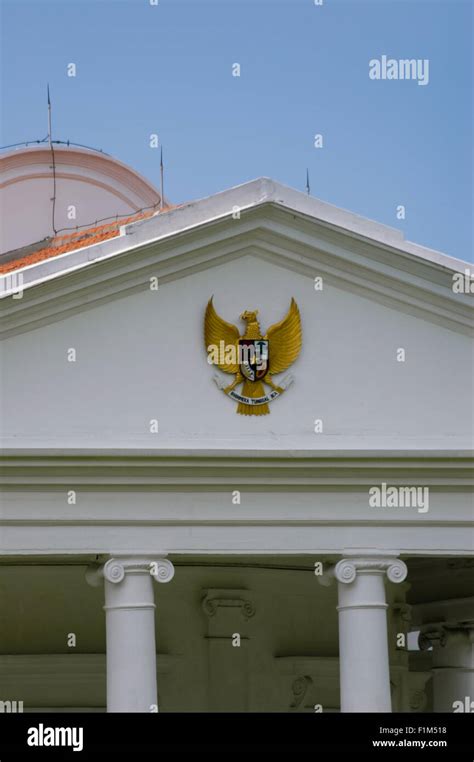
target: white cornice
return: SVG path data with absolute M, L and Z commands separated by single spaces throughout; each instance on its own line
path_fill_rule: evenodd
M 311 277 L 322 275 L 338 286 L 361 293 L 395 308 L 411 312 L 455 330 L 469 332 L 472 327 L 472 295 L 452 293 L 452 274 L 464 271 L 469 264 L 405 242 L 400 232 L 368 221 L 265 179 L 261 179 L 123 228 L 118 238 L 71 252 L 22 269 L 23 299 L 5 298 L 1 303 L 3 337 L 32 329 L 118 297 L 148 288 L 150 275 L 158 276 L 162 284 L 213 266 L 250 254 Z M 235 205 L 241 209 L 241 219 L 232 219 L 232 209 Z
M 308 459 L 314 461 L 368 459 L 381 460 L 385 458 L 416 460 L 423 459 L 455 459 L 472 457 L 474 450 L 472 436 L 451 436 L 446 433 L 436 437 L 414 436 L 360 435 L 347 432 L 333 435 L 308 433 L 299 435 L 277 434 L 225 437 L 194 435 L 176 436 L 162 435 L 158 444 L 153 436 L 138 436 L 122 435 L 118 432 L 110 435 L 59 437 L 3 436 L 0 440 L 0 452 L 5 456 L 13 457 L 68 458 L 81 457 L 130 458 L 177 459 L 196 458 L 260 460 L 265 459 Z
M 136 486 L 169 488 L 176 486 L 183 488 L 219 489 L 237 482 L 242 486 L 298 486 L 308 488 L 333 486 L 344 489 L 355 487 L 361 489 L 383 480 L 395 484 L 421 480 L 434 488 L 453 487 L 470 490 L 474 482 L 472 453 L 464 452 L 400 452 L 396 454 L 381 451 L 369 453 L 361 452 L 236 451 L 232 453 L 218 450 L 202 451 L 164 452 L 160 454 L 155 451 L 75 451 L 48 452 L 40 451 L 21 452 L 13 450 L 5 451 L 0 459 L 1 481 L 6 488 L 70 484 L 72 478 L 77 484 L 111 486 Z
M 232 218 L 232 213 L 235 208 L 243 211 L 267 204 L 273 204 L 298 213 L 329 228 L 370 240 L 378 244 L 389 246 L 408 256 L 438 265 L 453 271 L 461 270 L 469 263 L 448 256 L 440 252 L 406 241 L 401 231 L 360 216 L 317 199 L 267 178 L 259 178 L 203 199 L 185 203 L 163 215 L 159 215 L 124 226 L 121 230 L 122 236 L 129 239 L 125 244 L 125 248 L 138 245 L 145 245 L 218 220 Z M 70 253 L 55 258 L 50 272 L 61 273 L 68 268 L 68 261 L 74 259 Z M 93 248 L 102 250 L 104 255 L 116 253 L 124 248 L 122 241 L 118 246 L 116 238 Z M 41 277 L 44 266 L 40 263 L 24 269 L 35 269 Z M 85 264 L 98 257 L 95 253 L 91 258 L 88 253 L 81 261 Z
M 416 556 L 472 556 L 472 458 L 461 452 L 400 452 L 389 458 L 386 452 L 335 452 L 215 451 L 158 454 L 126 450 L 97 454 L 78 450 L 52 453 L 19 453 L 1 458 L 1 476 L 3 497 L 0 521 L 1 556 L 96 554 L 140 556 L 159 552 L 172 555 L 300 555 L 346 557 L 353 555 Z M 368 488 L 383 482 L 401 486 L 420 485 L 430 488 L 430 510 L 427 514 L 406 510 L 383 511 L 369 507 Z M 242 490 L 242 503 L 234 504 L 230 497 L 235 489 Z M 71 489 L 77 494 L 77 502 L 70 506 L 66 498 Z

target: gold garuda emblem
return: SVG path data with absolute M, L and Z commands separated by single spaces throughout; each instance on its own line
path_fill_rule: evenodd
M 204 326 L 205 347 L 208 353 L 208 363 L 216 365 L 222 372 L 236 376 L 229 385 L 217 374 L 213 375 L 215 382 L 228 396 L 238 402 L 237 413 L 245 415 L 264 415 L 269 413 L 269 403 L 283 392 L 293 380 L 292 376 L 288 375 L 276 385 L 271 377 L 283 373 L 292 365 L 300 353 L 302 342 L 302 334 L 300 312 L 293 297 L 288 312 L 282 321 L 271 326 L 263 336 L 257 318 L 258 310 L 242 312 L 240 319 L 247 325 L 244 333 L 240 335 L 238 327 L 227 322 L 218 315 L 214 308 L 211 296 L 206 308 Z M 235 390 L 241 383 L 243 385 L 240 393 Z M 266 392 L 264 384 L 271 389 Z

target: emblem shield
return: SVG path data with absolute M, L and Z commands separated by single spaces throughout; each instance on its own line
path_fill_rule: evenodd
M 262 379 L 267 375 L 269 366 L 269 341 L 262 339 L 239 339 L 239 363 L 241 372 L 245 378 L 251 381 L 257 381 Z

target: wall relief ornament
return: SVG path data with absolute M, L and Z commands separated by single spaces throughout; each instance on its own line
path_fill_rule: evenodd
M 266 334 L 262 334 L 257 318 L 258 310 L 243 312 L 239 318 L 247 325 L 243 335 L 236 326 L 227 322 L 216 313 L 211 296 L 206 309 L 204 323 L 204 337 L 209 364 L 215 365 L 224 373 L 235 376 L 229 385 L 216 373 L 214 379 L 219 388 L 232 399 L 238 402 L 237 413 L 244 415 L 264 415 L 269 413 L 269 403 L 282 394 L 293 381 L 293 377 L 288 375 L 276 385 L 271 377 L 286 371 L 296 360 L 300 352 L 302 344 L 302 331 L 299 309 L 293 297 L 286 317 L 281 321 L 271 326 Z M 241 393 L 235 390 L 241 384 Z M 269 391 L 265 391 L 265 386 L 270 387 Z

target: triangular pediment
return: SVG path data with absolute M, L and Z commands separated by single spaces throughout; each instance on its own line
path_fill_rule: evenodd
M 418 448 L 422 441 L 439 450 L 440 437 L 459 449 L 471 432 L 466 406 L 472 379 L 472 343 L 469 339 L 472 295 L 455 293 L 452 287 L 456 266 L 441 255 L 417 255 L 408 251 L 399 234 L 366 229 L 357 231 L 357 220 L 346 219 L 345 229 L 331 220 L 324 209 L 310 213 L 314 200 L 250 183 L 255 202 L 244 205 L 246 186 L 171 213 L 127 226 L 117 239 L 42 264 L 43 278 L 36 269 L 20 300 L 10 296 L 2 300 L 5 351 L 4 398 L 13 401 L 5 410 L 4 431 L 7 441 L 58 442 L 67 447 L 104 440 L 149 447 L 182 447 L 194 442 L 198 448 L 237 446 L 251 442 L 263 449 L 288 442 L 299 450 L 325 447 L 330 440 L 340 448 L 384 441 L 383 449 Z M 243 331 L 242 312 L 258 310 L 262 334 L 285 317 L 294 296 L 301 315 L 303 338 L 301 352 L 290 369 L 295 381 L 280 378 L 285 393 L 271 403 L 270 414 L 257 417 L 236 414 L 236 400 L 223 393 L 216 369 L 208 363 L 203 327 L 206 305 L 211 295 L 220 318 Z M 320 419 L 324 436 L 316 437 L 315 426 Z M 149 428 L 159 420 L 159 435 Z
M 404 241 L 401 232 L 359 217 L 265 179 L 261 179 L 123 228 L 119 237 L 38 263 L 11 274 L 4 282 L 4 289 L 23 287 L 22 298 L 5 297 L 1 302 L 3 336 L 11 335 L 102 303 L 149 287 L 149 279 L 154 276 L 163 284 L 239 258 L 257 257 L 271 264 L 313 278 L 320 278 L 333 285 L 443 324 L 455 330 L 467 331 L 472 327 L 472 294 L 453 293 L 453 276 L 464 271 L 465 263 Z

